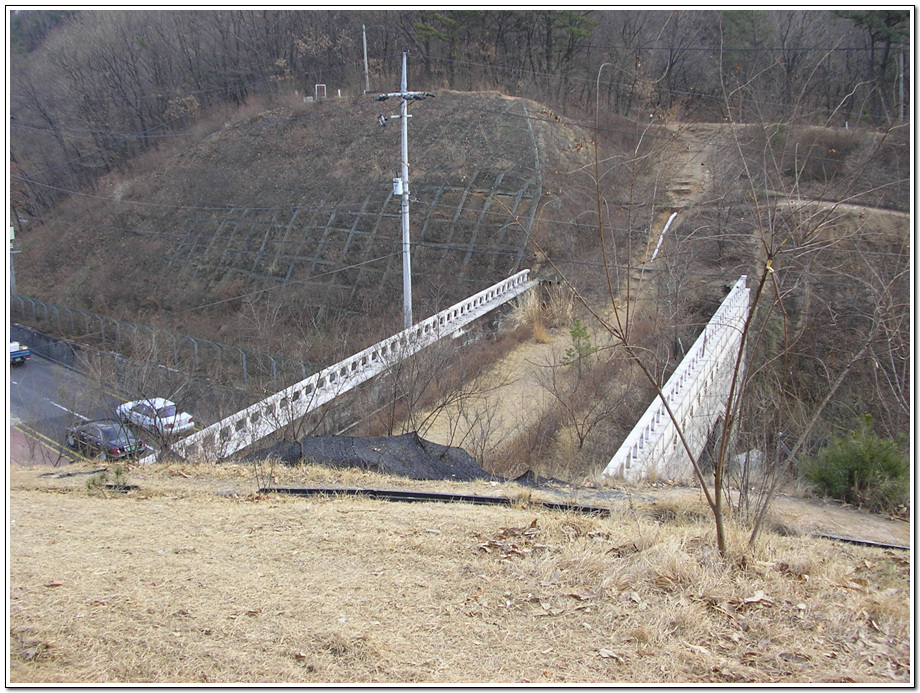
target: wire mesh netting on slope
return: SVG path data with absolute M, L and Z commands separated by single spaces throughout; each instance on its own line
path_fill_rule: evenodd
M 400 196 L 394 195 L 391 179 L 399 174 L 399 126 L 379 129 L 368 111 L 351 109 L 322 118 L 272 117 L 272 113 L 213 135 L 177 161 L 170 188 L 199 189 L 196 180 L 219 172 L 221 195 L 215 206 L 201 205 L 174 230 L 174 244 L 168 255 L 167 269 L 204 281 L 235 276 L 248 283 L 295 284 L 306 286 L 305 297 L 316 306 L 335 305 L 356 308 L 400 288 L 402 267 L 399 252 L 401 247 Z M 409 124 L 413 263 L 429 272 L 450 270 L 453 280 L 444 290 L 452 303 L 488 284 L 490 277 L 505 276 L 519 270 L 542 189 L 539 149 L 528 123 L 527 101 L 488 94 L 474 101 L 449 94 L 415 107 L 414 120 Z
M 31 231 L 18 268 L 24 295 L 248 349 L 257 341 L 261 351 L 303 360 L 327 361 L 331 329 L 349 333 L 336 342 L 370 344 L 390 333 L 399 319 L 403 289 L 401 202 L 391 181 L 400 174 L 401 130 L 398 120 L 381 129 L 376 116 L 391 115 L 393 104 L 377 104 L 370 97 L 360 100 L 333 99 L 311 104 L 276 102 L 265 110 L 243 109 L 227 121 L 207 122 L 186 134 L 186 146 L 137 159 L 130 170 L 102 180 L 97 197 L 76 200 Z M 412 106 L 408 125 L 413 309 L 416 316 L 429 316 L 519 271 L 539 264 L 537 244 L 552 236 L 567 254 L 573 247 L 566 227 L 554 223 L 584 208 L 572 187 L 553 177 L 585 168 L 584 130 L 555 121 L 535 102 L 491 92 L 461 93 L 445 91 Z M 62 234 L 80 248 L 80 263 L 58 251 Z M 53 285 L 41 278 L 55 275 Z

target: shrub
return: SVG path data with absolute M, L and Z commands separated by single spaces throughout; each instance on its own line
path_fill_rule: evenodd
M 874 511 L 892 510 L 907 502 L 909 487 L 909 461 L 903 450 L 903 446 L 892 440 L 879 437 L 872 429 L 872 417 L 867 415 L 863 419 L 859 428 L 842 437 L 835 438 L 812 459 L 806 459 L 803 468 L 804 476 L 829 496 Z
M 580 364 L 581 360 L 589 356 L 597 350 L 591 343 L 590 335 L 586 326 L 576 317 L 570 330 L 570 334 L 572 341 L 572 346 L 567 349 L 562 360 L 562 365 L 570 365 L 574 363 Z
M 121 491 L 127 490 L 128 486 L 126 482 L 126 469 L 120 465 L 114 467 L 111 476 L 108 468 L 103 469 L 96 472 L 86 480 L 86 490 L 91 493 L 98 492 L 102 492 L 106 489 Z

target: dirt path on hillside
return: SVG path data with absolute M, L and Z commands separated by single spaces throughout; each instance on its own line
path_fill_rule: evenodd
M 549 367 L 561 362 L 566 348 L 567 331 L 562 329 L 547 329 L 545 342 L 528 341 L 517 346 L 482 378 L 483 392 L 473 392 L 461 400 L 437 411 L 427 412 L 427 426 L 419 432 L 423 438 L 444 445 L 453 445 L 462 447 L 478 458 L 485 468 L 490 460 L 499 457 L 529 427 L 535 424 L 552 403 L 552 396 L 540 382 Z
M 559 365 L 572 342 L 568 327 L 548 330 L 542 341 L 530 340 L 519 345 L 491 370 L 484 380 L 488 386 L 483 392 L 464 397 L 460 403 L 426 414 L 427 427 L 419 432 L 424 438 L 440 444 L 462 446 L 488 466 L 490 460 L 503 458 L 521 435 L 547 415 L 555 400 L 548 385 L 553 367 Z M 647 245 L 634 259 L 638 269 L 633 278 L 632 302 L 637 306 L 644 287 L 640 274 L 650 264 L 662 233 L 666 229 L 671 233 L 680 223 L 680 211 L 700 201 L 712 178 L 708 164 L 711 155 L 710 128 L 688 125 L 673 127 L 674 137 L 661 156 L 662 162 L 670 162 L 666 171 L 668 205 L 656 214 Z M 592 343 L 599 348 L 608 345 L 614 340 L 605 330 L 596 330 L 591 337 Z M 601 314 L 609 323 L 616 324 L 613 306 L 608 306 Z M 678 215 L 667 225 L 675 211 Z

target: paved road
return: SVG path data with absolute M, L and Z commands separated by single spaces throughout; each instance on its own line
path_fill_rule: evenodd
M 76 460 L 88 460 L 66 446 L 65 441 L 67 429 L 82 421 L 115 418 L 115 409 L 129 399 L 133 400 L 141 397 L 139 393 L 126 397 L 103 386 L 90 375 L 69 368 L 33 352 L 31 359 L 22 366 L 11 367 L 9 387 L 9 444 L 8 458 L 11 464 L 39 464 L 60 466 Z M 192 412 L 199 427 L 221 418 L 221 412 L 216 407 L 218 400 L 212 391 L 199 388 L 187 388 L 185 383 L 180 389 L 181 395 L 154 392 L 150 395 L 161 394 L 180 403 L 183 410 Z M 225 397 L 225 406 L 234 411 L 244 408 L 247 403 L 244 397 L 233 398 L 222 391 Z M 156 443 L 155 436 L 147 432 L 140 431 L 141 437 L 150 445 Z
M 9 458 L 11 464 L 40 464 L 61 465 L 81 457 L 64 445 L 66 430 L 80 421 L 111 417 L 114 408 L 123 401 L 112 393 L 106 392 L 84 375 L 34 354 L 25 365 L 11 368 L 9 385 L 10 417 L 10 443 Z

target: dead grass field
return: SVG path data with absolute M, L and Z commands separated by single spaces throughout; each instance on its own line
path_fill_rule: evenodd
M 723 561 L 716 553 L 706 510 L 694 492 L 650 502 L 647 493 L 626 494 L 608 518 L 552 511 L 527 503 L 527 492 L 512 484 L 428 484 L 425 489 L 519 497 L 515 507 L 492 507 L 436 503 L 404 504 L 362 499 L 259 497 L 252 467 L 183 465 L 130 470 L 127 481 L 140 487 L 127 495 L 87 488 L 90 468 L 72 465 L 65 470 L 11 469 L 9 496 L 9 684 L 28 683 L 616 683 L 620 682 L 907 683 L 912 681 L 910 556 L 904 552 L 768 533 L 753 553 L 744 551 L 746 534 L 740 527 L 731 536 L 731 554 Z M 412 483 L 364 472 L 305 467 L 272 469 L 279 484 L 391 488 Z

